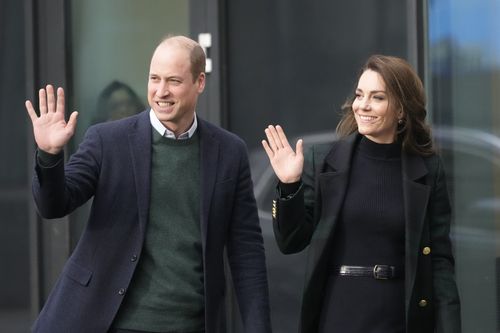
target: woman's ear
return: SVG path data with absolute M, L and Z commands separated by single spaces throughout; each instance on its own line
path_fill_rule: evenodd
M 397 113 L 397 120 L 398 124 L 402 124 L 404 121 L 404 113 L 402 109 L 400 109 Z

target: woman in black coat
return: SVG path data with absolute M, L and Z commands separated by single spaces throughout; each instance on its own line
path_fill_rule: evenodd
M 405 60 L 395 57 L 376 55 L 369 58 L 361 70 L 354 96 L 344 104 L 344 115 L 337 127 L 338 140 L 332 144 L 313 146 L 304 159 L 302 139 L 297 142 L 295 152 L 291 147 L 282 128 L 278 126 L 270 126 L 265 130 L 267 139 L 262 142 L 279 181 L 277 198 L 273 202 L 273 219 L 276 241 L 284 254 L 300 252 L 309 245 L 308 259 L 299 333 L 343 332 L 384 333 L 414 332 L 418 333 L 437 332 L 460 333 L 460 304 L 454 276 L 454 262 L 449 235 L 451 212 L 442 163 L 434 150 L 429 127 L 425 122 L 426 113 L 424 88 L 417 74 Z

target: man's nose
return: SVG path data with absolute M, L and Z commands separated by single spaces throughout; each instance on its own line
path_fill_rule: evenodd
M 165 81 L 161 81 L 158 86 L 157 91 L 157 95 L 160 96 L 168 96 L 169 94 L 169 87 L 167 82 Z

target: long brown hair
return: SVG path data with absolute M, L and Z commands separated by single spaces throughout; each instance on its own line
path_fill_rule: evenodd
M 395 103 L 396 109 L 401 110 L 403 114 L 402 123 L 398 124 L 397 133 L 397 140 L 401 142 L 404 151 L 425 156 L 435 154 L 429 125 L 425 121 L 427 111 L 425 106 L 426 102 L 425 92 L 422 82 L 412 67 L 404 60 L 398 57 L 379 55 L 372 55 L 361 69 L 358 77 L 358 81 L 362 74 L 367 70 L 371 70 L 376 72 L 383 78 L 389 98 L 389 103 Z M 358 129 L 352 108 L 355 95 L 351 95 L 347 100 L 342 107 L 343 115 L 337 126 L 336 130 L 339 137 L 344 137 L 354 132 Z

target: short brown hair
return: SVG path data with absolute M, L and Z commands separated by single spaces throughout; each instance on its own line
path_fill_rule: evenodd
M 161 41 L 158 46 L 159 46 L 165 43 L 175 43 L 181 46 L 187 50 L 190 55 L 191 71 L 193 78 L 193 83 L 198 78 L 200 74 L 205 72 L 206 55 L 202 47 L 195 41 L 187 37 L 180 35 L 166 35 Z

